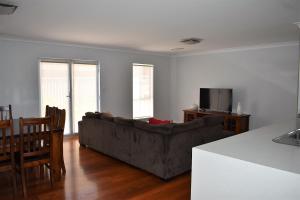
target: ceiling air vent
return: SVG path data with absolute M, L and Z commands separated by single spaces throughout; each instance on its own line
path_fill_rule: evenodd
M 0 15 L 9 15 L 14 13 L 18 6 L 14 5 L 0 3 Z
M 181 51 L 185 49 L 181 47 L 177 48 L 173 48 L 169 50 L 173 51 Z
M 189 45 L 192 45 L 200 43 L 203 39 L 197 38 L 189 38 L 181 40 L 181 42 Z

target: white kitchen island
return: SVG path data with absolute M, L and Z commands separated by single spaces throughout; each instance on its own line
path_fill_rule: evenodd
M 272 139 L 300 127 L 300 120 L 296 119 L 289 122 L 277 124 L 257 129 L 218 141 L 210 143 L 193 148 L 191 199 L 194 200 L 288 200 L 300 200 L 300 147 L 274 143 Z

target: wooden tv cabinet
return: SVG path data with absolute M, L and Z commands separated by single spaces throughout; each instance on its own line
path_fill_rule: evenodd
M 188 110 L 183 110 L 184 114 L 184 122 L 186 122 L 194 120 L 196 118 L 203 117 L 209 115 L 214 115 L 223 116 L 224 118 L 223 127 L 224 125 L 224 130 L 232 131 L 236 133 L 237 134 L 245 132 L 249 130 L 249 121 L 250 115 L 246 114 L 239 115 L 235 113 L 230 113 L 232 114 L 221 112 L 205 111 L 201 111 L 190 109 L 186 109 Z

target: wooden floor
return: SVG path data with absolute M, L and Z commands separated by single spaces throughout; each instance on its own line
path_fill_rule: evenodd
M 64 142 L 64 154 L 67 173 L 63 180 L 56 182 L 52 189 L 48 177 L 41 180 L 35 171 L 31 172 L 28 182 L 29 199 L 54 200 L 64 199 L 85 200 L 101 199 L 108 200 L 119 200 L 130 199 L 134 200 L 143 199 L 155 200 L 166 199 L 170 200 L 175 199 L 181 200 L 190 199 L 190 173 L 185 174 L 166 182 L 148 173 L 128 165 L 122 162 L 86 148 L 80 147 L 77 136 L 72 138 L 66 138 Z M 0 200 L 13 199 L 9 176 L 5 174 L 0 174 Z M 16 199 L 22 199 L 21 188 L 19 187 L 19 193 Z M 20 185 L 19 180 L 18 185 Z

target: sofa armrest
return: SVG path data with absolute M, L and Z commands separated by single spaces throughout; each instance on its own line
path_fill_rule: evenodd
M 186 131 L 179 132 L 175 132 L 167 136 L 166 149 L 167 149 L 166 164 L 167 164 L 166 171 L 166 177 L 171 177 L 175 174 L 182 173 L 191 169 L 192 155 L 192 148 L 200 145 L 220 139 L 225 138 L 223 133 L 221 124 L 218 125 L 210 126 L 201 126 L 195 129 L 186 129 Z
M 165 177 L 167 178 L 175 176 L 176 174 L 180 174 L 188 171 L 191 169 L 192 155 L 192 147 L 195 146 L 200 145 L 204 143 L 204 141 L 202 137 L 198 137 L 199 135 L 199 129 L 194 129 L 190 130 L 181 132 L 177 132 L 167 136 L 165 139 L 166 140 L 165 145 L 166 153 L 165 164 L 166 162 L 165 171 Z
M 78 130 L 79 139 L 79 143 L 82 145 L 87 145 L 87 137 L 85 133 L 84 132 L 84 127 L 83 129 L 84 123 L 83 121 L 79 121 L 78 123 L 78 127 L 79 131 Z

